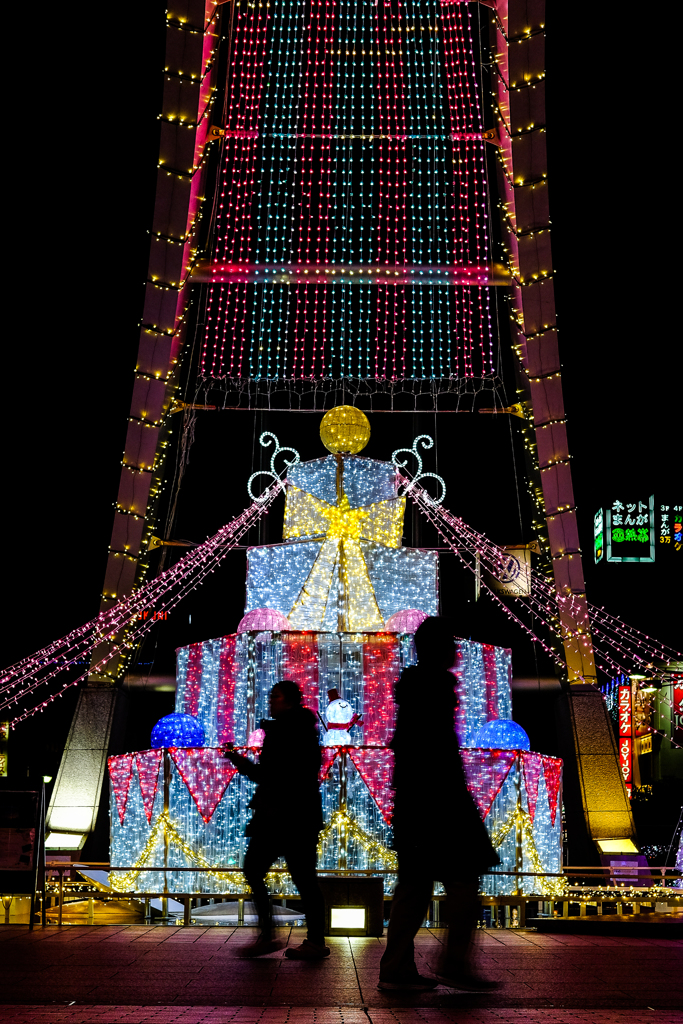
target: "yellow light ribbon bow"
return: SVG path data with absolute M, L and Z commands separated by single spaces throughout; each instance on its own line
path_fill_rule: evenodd
M 294 629 L 322 629 L 335 571 L 338 569 L 342 599 L 337 628 L 348 631 L 384 629 L 384 622 L 377 603 L 360 543 L 361 539 L 390 548 L 399 548 L 401 544 L 405 506 L 405 497 L 393 498 L 352 509 L 345 493 L 336 506 L 332 505 L 290 484 L 288 488 L 283 536 L 285 540 L 305 537 L 322 540 L 321 548 L 288 617 Z

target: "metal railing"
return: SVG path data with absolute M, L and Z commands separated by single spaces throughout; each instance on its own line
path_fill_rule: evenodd
M 585 915 L 587 904 L 597 904 L 597 913 L 602 914 L 602 903 L 616 903 L 620 914 L 623 904 L 633 905 L 634 913 L 640 913 L 641 904 L 650 904 L 659 896 L 658 900 L 683 907 L 683 890 L 666 884 L 682 877 L 681 871 L 664 866 L 607 865 L 565 867 L 559 872 L 491 871 L 485 877 L 514 877 L 518 882 L 515 893 L 495 895 L 480 894 L 482 906 L 519 907 L 519 925 L 524 926 L 527 903 L 561 904 L 563 916 L 568 916 L 569 904 L 578 904 L 580 916 Z M 150 899 L 162 899 L 162 917 L 168 919 L 167 899 L 171 898 L 183 904 L 183 925 L 191 925 L 192 900 L 217 898 L 238 902 L 237 925 L 244 925 L 244 904 L 251 894 L 248 889 L 240 893 L 170 891 L 167 882 L 167 874 L 188 872 L 202 874 L 217 872 L 241 874 L 243 869 L 239 867 L 187 867 L 145 866 L 144 872 L 164 873 L 164 885 L 156 891 L 150 889 L 125 891 L 100 890 L 97 896 L 89 891 L 88 898 L 104 901 L 134 900 L 145 904 L 145 919 L 149 918 Z M 70 901 L 65 901 L 64 879 L 67 872 L 94 869 L 116 872 L 137 871 L 136 867 L 112 865 L 108 862 L 86 862 L 46 861 L 45 872 L 58 873 L 57 908 L 57 925 L 62 926 L 64 908 Z M 569 884 L 561 895 L 521 894 L 519 882 L 522 878 L 549 878 L 582 879 L 582 884 Z M 397 869 L 319 869 L 318 875 L 365 877 L 395 875 Z M 433 918 L 436 924 L 439 918 L 439 904 L 445 897 L 437 893 L 433 898 Z M 299 900 L 298 894 L 274 893 L 272 899 Z M 649 884 L 632 885 L 633 878 L 649 875 Z M 287 867 L 270 869 L 269 874 L 287 874 Z M 74 901 L 83 898 L 83 894 L 74 894 Z M 9 917 L 9 905 L 5 904 L 7 921 Z

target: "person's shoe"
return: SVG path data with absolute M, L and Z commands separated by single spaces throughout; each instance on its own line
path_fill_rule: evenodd
M 277 951 L 283 948 L 284 944 L 281 940 L 259 936 L 259 938 L 252 944 L 241 949 L 239 955 L 242 958 L 253 958 L 263 956 Z
M 499 988 L 499 983 L 495 981 L 490 981 L 466 969 L 452 970 L 445 969 L 442 971 L 437 971 L 437 976 L 440 983 L 464 992 L 479 993 L 484 993 L 493 991 Z
M 427 977 L 416 974 L 397 979 L 380 979 L 377 986 L 378 989 L 386 991 L 427 991 L 432 990 L 439 985 L 439 981 L 435 978 Z
M 289 959 L 311 961 L 324 959 L 330 955 L 330 948 L 323 944 L 321 946 L 306 939 L 298 946 L 292 947 L 288 947 L 285 952 L 285 957 Z

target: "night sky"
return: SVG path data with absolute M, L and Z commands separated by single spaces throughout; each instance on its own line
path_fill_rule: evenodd
M 12 189 L 26 259 L 5 287 L 10 308 L 22 308 L 18 327 L 6 326 L 4 564 L 6 589 L 1 663 L 7 665 L 97 614 L 110 533 L 135 365 L 155 187 L 164 39 L 164 4 L 138 4 L 132 20 L 114 19 L 106 8 L 87 8 L 88 45 L 74 21 L 62 21 L 37 35 L 40 81 L 17 137 L 23 168 Z M 683 552 L 648 565 L 592 565 L 592 515 L 613 497 L 680 501 L 680 340 L 675 293 L 674 235 L 665 154 L 670 143 L 656 142 L 667 120 L 657 49 L 642 48 L 643 26 L 617 17 L 609 7 L 581 14 L 554 6 L 548 16 L 547 56 L 549 173 L 558 320 L 570 448 L 589 599 L 660 639 L 680 648 L 676 610 Z M 425 468 L 438 470 L 448 482 L 447 506 L 499 544 L 531 539 L 517 422 L 506 417 L 439 416 L 437 459 L 425 455 Z M 203 415 L 181 499 L 176 534 L 199 542 L 246 506 L 254 433 L 269 428 L 308 459 L 324 454 L 317 435 L 319 417 L 224 413 Z M 235 630 L 243 603 L 245 555 L 235 552 L 205 590 L 176 611 L 155 640 L 158 671 L 171 671 L 170 653 L 178 645 Z M 512 647 L 515 674 L 535 674 L 535 653 L 490 606 L 474 608 L 472 579 L 446 558 L 442 567 L 443 609 L 454 616 L 463 635 Z M 23 731 L 12 756 L 41 772 L 56 772 L 73 702 L 72 695 Z M 420 432 L 434 433 L 434 416 L 371 417 L 373 436 L 365 454 L 385 459 Z M 282 507 L 271 512 L 266 540 L 277 541 Z M 16 105 L 26 112 L 25 83 L 18 84 Z M 414 540 L 432 544 L 427 529 Z M 407 516 L 406 541 L 411 542 L 412 519 Z M 539 674 L 553 674 L 541 658 Z M 515 458 L 522 518 L 520 528 Z

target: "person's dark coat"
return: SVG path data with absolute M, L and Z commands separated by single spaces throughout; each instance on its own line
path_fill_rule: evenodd
M 429 866 L 435 880 L 465 873 L 480 874 L 499 862 L 473 798 L 468 790 L 457 737 L 454 728 L 454 713 L 457 701 L 453 675 L 446 670 L 419 665 L 404 670 L 396 687 L 395 698 L 399 707 L 395 731 L 391 744 L 395 757 L 394 844 L 403 865 Z
M 234 752 L 230 754 L 230 759 L 239 771 L 257 784 L 257 789 L 249 805 L 253 812 L 252 818 L 245 830 L 245 834 L 251 836 L 264 833 L 282 836 L 304 837 L 312 833 L 317 834 L 323 827 L 322 807 L 318 776 L 321 764 L 321 756 L 315 714 L 301 706 L 295 706 L 279 715 L 276 720 L 265 720 L 260 723 L 265 732 L 262 750 L 258 763 Z

